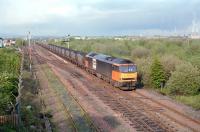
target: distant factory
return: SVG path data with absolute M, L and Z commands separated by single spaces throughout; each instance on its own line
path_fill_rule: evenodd
M 200 36 L 199 29 L 200 31 L 199 26 L 196 22 L 197 21 L 193 21 L 192 26 L 192 31 L 190 35 L 189 34 L 189 38 L 194 39 L 200 39 Z

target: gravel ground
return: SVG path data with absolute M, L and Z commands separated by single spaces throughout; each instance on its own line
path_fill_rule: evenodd
M 149 89 L 139 89 L 136 91 L 145 95 L 145 96 L 149 96 L 148 97 L 158 101 L 161 103 L 167 104 L 169 107 L 174 109 L 178 111 L 195 119 L 200 121 L 200 110 L 195 110 L 191 107 L 178 102 L 175 100 L 174 100 L 167 96 L 163 96 L 163 95 L 159 93 Z
M 52 127 L 54 131 L 67 132 L 71 132 L 75 131 L 75 130 L 72 125 L 68 115 L 65 112 L 65 110 L 63 106 L 55 92 L 51 87 L 49 84 L 48 80 L 45 75 L 42 69 L 42 66 L 44 66 L 44 64 L 39 64 L 37 59 L 36 59 L 34 55 L 33 61 L 36 68 L 36 76 L 37 76 L 39 80 L 40 86 L 41 91 L 40 91 L 43 101 L 43 102 L 45 106 L 44 110 L 46 113 L 50 113 L 52 116 L 52 118 L 50 119 L 52 123 Z

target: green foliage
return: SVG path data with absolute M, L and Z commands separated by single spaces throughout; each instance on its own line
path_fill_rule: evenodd
M 6 111 L 4 110 L 8 110 L 11 105 L 15 103 L 15 98 L 18 94 L 17 90 L 18 82 L 18 78 L 20 66 L 20 58 L 19 54 L 14 51 L 15 50 L 7 49 L 0 49 L 0 114 L 6 114 Z
M 24 46 L 26 43 L 26 41 L 21 39 L 16 39 L 16 46 L 19 47 Z
M 150 52 L 147 48 L 143 47 L 138 47 L 134 49 L 133 49 L 131 53 L 132 58 L 141 58 L 150 56 Z
M 136 59 L 135 62 L 137 65 L 137 69 L 139 74 L 139 78 L 141 82 L 142 81 L 144 85 L 149 86 L 151 85 L 150 74 L 150 68 L 152 64 L 152 61 L 150 57 L 146 58 Z
M 0 49 L 0 72 L 5 72 L 5 71 L 9 73 L 14 75 L 18 75 L 19 74 L 20 64 L 20 56 L 19 54 L 14 51 L 16 50 L 10 49 Z
M 35 116 L 36 114 L 35 110 L 33 108 L 29 109 L 28 110 L 27 106 L 23 106 L 21 109 L 22 113 L 22 119 L 24 122 L 25 123 L 24 126 L 27 126 L 28 128 L 28 126 L 37 124 L 38 120 L 39 119 Z
M 160 60 L 162 65 L 163 65 L 166 75 L 167 79 L 168 80 L 171 75 L 171 72 L 175 71 L 175 68 L 176 66 L 181 64 L 182 62 L 179 58 L 173 55 L 165 55 L 163 56 L 162 56 Z
M 11 105 L 10 102 L 10 101 L 14 99 L 8 94 L 4 93 L 0 93 L 0 100 L 1 98 L 0 105 L 0 114 L 4 114 L 7 112 L 5 111 L 9 109 L 7 108 Z
M 200 100 L 199 102 L 200 98 L 200 93 L 199 95 L 189 96 L 175 96 L 175 99 L 178 101 L 188 105 L 191 106 L 197 110 L 200 110 Z
M 17 85 L 18 83 L 17 78 L 13 77 L 13 75 L 5 72 L 6 73 L 1 73 L 0 78 L 0 114 L 5 114 L 5 110 L 9 108 L 8 107 L 11 105 L 11 101 L 14 105 L 15 100 L 15 96 L 19 95 L 18 94 L 17 89 Z
M 166 85 L 167 90 L 169 95 L 197 95 L 200 91 L 200 72 L 198 68 L 194 66 L 190 63 L 184 63 L 180 65 L 178 65 L 177 64 L 176 69 L 172 74 L 169 80 Z
M 16 128 L 15 128 L 10 124 L 4 124 L 6 125 L 1 125 L 0 128 L 0 132 L 16 132 L 17 131 Z
M 151 82 L 154 88 L 161 88 L 161 83 L 164 84 L 166 80 L 165 72 L 163 66 L 162 66 L 160 61 L 156 58 L 155 58 L 151 66 L 151 72 L 150 74 Z

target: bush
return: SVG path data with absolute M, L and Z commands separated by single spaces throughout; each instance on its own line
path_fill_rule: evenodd
M 8 109 L 10 103 L 12 102 L 14 105 L 15 99 L 15 95 L 16 97 L 18 93 L 17 90 L 17 82 L 18 84 L 17 78 L 15 78 L 10 74 L 6 73 L 2 73 L 0 76 L 0 114 L 5 114 L 5 110 Z
M 150 74 L 152 86 L 155 88 L 161 88 L 161 84 L 165 85 L 164 84 L 166 80 L 166 77 L 165 72 L 163 66 L 162 66 L 160 61 L 156 58 L 156 60 L 155 58 L 151 66 L 151 74 Z
M 14 51 L 15 50 L 9 49 L 0 49 L 0 86 L 0 114 L 6 114 L 6 110 L 9 110 L 10 108 L 11 103 L 14 104 L 15 104 L 15 96 L 19 95 L 18 94 L 18 88 L 17 90 L 18 84 L 18 78 L 20 66 L 20 58 L 19 54 Z
M 167 83 L 166 86 L 168 93 L 168 94 L 173 95 L 197 95 L 199 93 L 200 89 L 200 72 L 198 68 L 194 66 L 190 63 L 184 63 L 180 65 L 177 65 L 176 70 L 177 71 L 172 72 L 172 74 Z
M 167 81 L 171 75 L 171 72 L 175 71 L 175 68 L 176 66 L 181 64 L 182 63 L 183 63 L 180 59 L 173 55 L 166 55 L 162 57 L 161 58 L 161 64 L 163 65 L 166 75 Z
M 9 124 L 4 124 L 6 125 L 1 125 L 0 128 L 0 132 L 16 132 L 17 131 L 15 127 L 13 125 Z
M 131 53 L 131 57 L 134 58 L 139 58 L 148 57 L 150 55 L 150 51 L 146 48 L 142 47 L 138 47 L 134 49 L 133 49 Z
M 0 49 L 0 72 L 5 72 L 5 71 L 14 75 L 18 75 L 19 74 L 20 64 L 20 58 L 19 54 L 14 51 L 15 50 L 7 49 Z
M 199 53 L 200 49 L 200 44 L 199 46 L 200 42 L 193 40 L 195 41 L 190 42 L 189 45 L 187 43 L 187 48 L 185 48 L 187 54 L 195 55 L 193 54 L 198 53 Z
M 16 46 L 19 47 L 25 46 L 26 42 L 25 40 L 20 39 L 16 39 Z
M 152 63 L 152 61 L 150 57 L 146 57 L 148 58 L 135 59 L 137 60 L 135 61 L 137 65 L 137 68 L 139 76 L 138 77 L 140 78 L 140 82 L 141 80 L 143 84 L 149 86 L 151 82 L 150 81 L 150 67 Z

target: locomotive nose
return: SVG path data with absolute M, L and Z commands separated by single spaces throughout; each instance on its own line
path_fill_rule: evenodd
M 132 81 L 136 81 L 137 77 L 137 73 L 136 72 L 134 73 L 121 73 L 121 78 L 120 76 L 121 80 Z

